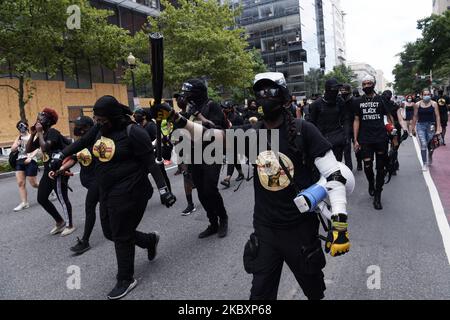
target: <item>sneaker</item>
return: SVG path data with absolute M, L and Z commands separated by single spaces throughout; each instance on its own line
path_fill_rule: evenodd
M 227 188 L 231 187 L 230 186 L 230 181 L 228 180 L 224 180 L 219 183 Z
M 50 202 L 51 201 L 55 201 L 58 200 L 58 199 L 54 191 L 52 191 L 49 197 Z
M 433 151 L 429 151 L 428 154 L 428 165 L 432 165 L 433 161 Z
M 192 204 L 191 204 L 189 205 L 188 205 L 186 209 L 182 211 L 182 216 L 187 216 L 196 211 L 196 207 Z
M 111 300 L 115 300 L 120 299 L 127 295 L 130 291 L 136 287 L 137 283 L 138 282 L 134 279 L 130 281 L 128 280 L 119 280 L 116 285 L 113 289 L 107 296 L 107 298 Z
M 22 203 L 18 205 L 18 206 L 13 209 L 15 212 L 23 210 L 29 208 L 29 203 L 26 203 L 22 202 Z
M 239 174 L 237 178 L 236 179 L 237 183 L 238 182 L 244 179 L 245 178 L 243 174 Z
M 228 231 L 228 219 L 224 219 L 220 221 L 218 229 L 218 237 L 221 238 L 225 237 L 227 235 Z
M 198 235 L 198 236 L 200 239 L 205 238 L 217 233 L 218 231 L 218 226 L 214 227 L 211 225 L 209 225 L 205 230 Z
M 423 164 L 422 169 L 423 172 L 427 172 L 428 171 L 428 167 L 427 164 Z
M 59 225 L 57 224 L 50 232 L 51 235 L 55 235 L 62 232 L 65 228 L 66 226 L 65 222 Z
M 62 237 L 69 235 L 75 231 L 77 229 L 74 226 L 72 227 L 67 227 L 61 232 L 61 236 L 64 236 Z
M 149 234 L 152 235 L 153 235 L 154 239 L 153 245 L 148 248 L 148 259 L 149 261 L 153 261 L 156 257 L 157 253 L 157 248 L 159 241 L 160 237 L 157 231 L 154 232 Z
M 82 240 L 80 240 L 77 236 L 77 244 L 69 249 L 74 252 L 76 254 L 80 255 L 85 252 L 89 250 L 91 248 L 88 241 Z

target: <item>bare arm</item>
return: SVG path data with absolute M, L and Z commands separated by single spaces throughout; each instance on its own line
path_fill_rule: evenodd
M 360 119 L 358 115 L 355 115 L 354 117 L 353 126 L 354 140 L 355 146 L 355 150 L 359 145 L 358 139 L 360 124 Z
M 12 146 L 11 147 L 11 152 L 13 152 L 17 151 L 17 148 L 18 150 L 20 137 L 19 135 L 15 140 Z
M 419 103 L 415 103 L 417 104 L 414 104 L 414 114 L 412 122 L 412 126 L 413 134 L 415 134 L 415 129 L 418 119 L 418 113 Z
M 36 133 L 31 133 L 31 135 L 27 143 L 26 148 L 26 152 L 29 153 L 34 152 L 32 151 L 38 150 L 36 149 L 38 148 L 33 145 L 35 138 Z

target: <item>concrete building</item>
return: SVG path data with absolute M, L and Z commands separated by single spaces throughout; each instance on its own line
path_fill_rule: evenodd
M 450 0 L 434 0 L 432 1 L 433 9 L 433 13 L 439 15 L 450 9 Z
M 356 80 L 358 83 L 358 88 L 361 88 L 361 84 L 363 79 L 368 75 L 373 76 L 376 80 L 377 76 L 377 72 L 372 66 L 367 63 L 355 62 L 350 62 L 346 65 L 348 65 L 356 75 Z
M 38 112 L 45 106 L 52 106 L 58 113 L 60 118 L 56 126 L 65 136 L 70 134 L 71 121 L 80 115 L 83 106 L 92 106 L 99 97 L 108 94 L 114 95 L 122 103 L 133 106 L 133 89 L 119 83 L 120 79 L 127 65 L 123 65 L 114 70 L 101 66 L 91 65 L 87 59 L 77 59 L 76 63 L 75 74 L 70 76 L 61 71 L 51 78 L 47 72 L 31 73 L 29 74 L 36 88 L 33 98 L 25 108 L 27 118 L 31 121 L 35 119 Z M 112 10 L 115 14 L 109 18 L 109 22 L 128 30 L 133 34 L 138 31 L 147 20 L 147 16 L 158 16 L 160 11 L 160 0 L 90 0 L 93 7 Z M 0 86 L 0 109 L 4 116 L 0 118 L 0 148 L 9 147 L 15 139 L 17 132 L 15 125 L 19 118 L 19 111 L 17 93 L 8 87 Z M 12 77 L 13 72 L 7 62 L 6 63 L 0 66 L 0 84 L 18 87 L 18 80 Z M 137 88 L 138 94 L 144 92 L 150 88 Z
M 307 92 L 305 84 L 305 76 L 311 68 L 320 69 L 324 72 L 331 70 L 334 66 L 345 61 L 345 38 L 343 18 L 345 14 L 339 9 L 340 0 L 317 0 L 304 2 L 299 0 L 232 0 L 233 5 L 242 5 L 243 12 L 238 21 L 239 25 L 245 28 L 249 37 L 248 41 L 250 46 L 260 50 L 264 61 L 270 70 L 284 73 L 290 90 L 293 94 L 300 97 L 313 93 Z

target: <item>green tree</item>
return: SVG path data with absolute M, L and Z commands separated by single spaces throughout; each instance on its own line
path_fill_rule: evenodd
M 323 71 L 320 69 L 311 68 L 305 76 L 305 91 L 307 92 L 307 96 L 311 96 L 313 94 L 322 93 L 324 90 L 324 81 L 325 77 Z
M 418 21 L 417 28 L 422 31 L 422 37 L 414 42 L 406 44 L 403 51 L 399 55 L 400 61 L 394 68 L 393 73 L 395 76 L 395 84 L 394 88 L 398 91 L 404 93 L 416 92 L 432 85 L 440 85 L 449 80 L 450 68 L 450 48 L 448 44 L 450 43 L 450 12 L 448 9 L 443 15 L 432 15 L 429 17 Z M 424 79 L 417 76 L 424 75 L 429 75 L 431 70 L 433 74 L 433 83 L 431 84 L 428 77 Z
M 0 6 L 0 59 L 7 61 L 11 64 L 15 78 L 19 80 L 18 87 L 8 86 L 17 92 L 21 119 L 26 120 L 25 107 L 33 95 L 33 88 L 28 77 L 29 72 L 48 72 L 52 77 L 61 67 L 67 75 L 73 74 L 75 59 L 88 59 L 91 64 L 101 64 L 112 69 L 116 68 L 118 62 L 124 59 L 130 50 L 132 45 L 128 31 L 107 23 L 107 19 L 113 12 L 92 8 L 87 0 L 61 0 L 47 1 L 25 0 L 3 0 Z M 76 5 L 80 10 L 80 29 L 69 27 L 67 23 L 71 16 L 72 12 L 66 13 L 71 5 Z
M 177 7 L 173 6 L 168 0 L 160 1 L 165 9 L 158 18 L 149 17 L 150 26 L 147 32 L 160 32 L 164 34 L 165 62 L 165 86 L 171 90 L 179 90 L 180 84 L 188 78 L 194 78 L 207 77 L 209 85 L 216 91 L 220 87 L 224 91 L 229 91 L 235 88 L 250 88 L 255 72 L 266 70 L 258 54 L 253 50 L 247 50 L 248 46 L 244 30 L 236 27 L 235 20 L 240 14 L 242 10 L 230 8 L 227 4 L 221 5 L 217 1 L 191 0 L 180 0 Z M 144 81 L 150 81 L 150 73 Z
M 351 68 L 345 65 L 341 64 L 333 67 L 333 70 L 325 74 L 324 79 L 325 81 L 333 78 L 337 80 L 338 82 L 342 84 L 347 83 L 345 84 L 350 84 L 353 88 L 358 86 L 356 79 L 357 78 Z

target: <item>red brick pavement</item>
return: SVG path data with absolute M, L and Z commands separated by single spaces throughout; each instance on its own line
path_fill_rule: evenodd
M 448 220 L 450 225 L 450 143 L 447 139 L 450 140 L 450 134 L 447 132 L 446 137 L 447 145 L 439 147 L 434 153 L 433 158 L 433 163 L 430 168 L 430 172 L 437 189 Z

